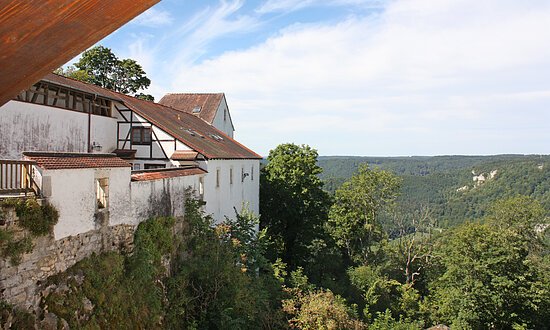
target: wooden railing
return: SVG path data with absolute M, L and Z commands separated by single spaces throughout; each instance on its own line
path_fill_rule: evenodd
M 16 160 L 4 160 L 0 159 L 0 195 L 8 195 L 27 194 L 32 193 L 36 195 L 40 195 L 40 190 L 32 176 L 32 168 L 36 163 L 32 161 Z

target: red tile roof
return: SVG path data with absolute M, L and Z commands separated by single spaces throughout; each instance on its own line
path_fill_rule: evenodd
M 36 162 L 38 166 L 48 170 L 69 169 L 98 168 L 128 167 L 132 167 L 129 163 L 117 157 L 113 154 L 93 154 L 71 153 L 41 152 L 24 152 L 23 154 L 25 158 Z
M 176 151 L 172 154 L 171 158 L 172 160 L 183 161 L 192 161 L 196 160 L 199 153 L 195 151 L 190 150 L 186 150 L 184 151 Z
M 120 94 L 120 96 L 126 106 L 135 112 L 191 148 L 210 159 L 261 159 L 262 157 L 201 119 L 193 115 L 149 101 L 139 99 L 126 95 Z
M 171 93 L 165 95 L 158 103 L 166 106 L 192 114 L 197 116 L 208 123 L 212 124 L 217 111 L 224 96 L 223 93 L 208 94 L 206 93 Z M 197 107 L 200 107 L 200 112 L 194 114 L 193 110 Z
M 58 1 L 30 0 L 3 0 L 0 7 L 0 106 L 37 81 L 45 74 L 57 68 L 72 59 L 80 53 L 159 1 L 160 0 L 112 0 L 108 1 L 86 0 Z
M 261 159 L 262 157 L 201 119 L 189 113 L 149 101 L 138 99 L 134 97 L 116 92 L 69 78 L 53 74 L 49 74 L 43 79 L 77 89 L 96 91 L 96 94 L 122 102 L 125 106 L 132 110 L 147 120 L 168 133 L 189 147 L 210 159 Z
M 156 170 L 152 170 L 136 172 L 132 173 L 132 181 L 146 181 L 155 180 L 185 176 L 198 175 L 205 174 L 208 172 L 198 167 L 191 168 L 175 168 Z

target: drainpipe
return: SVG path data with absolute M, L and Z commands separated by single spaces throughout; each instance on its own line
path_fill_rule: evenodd
M 88 113 L 88 135 L 87 139 L 88 149 L 88 153 L 90 153 L 92 152 L 91 141 L 91 113 L 93 105 L 93 103 L 96 99 L 97 98 L 97 94 L 94 94 L 92 101 L 89 106 Z

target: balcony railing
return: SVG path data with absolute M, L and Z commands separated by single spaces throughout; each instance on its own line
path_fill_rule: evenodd
M 4 160 L 0 159 L 0 195 L 10 195 L 33 194 L 37 196 L 40 195 L 40 190 L 32 176 L 32 171 L 33 167 L 36 163 L 32 161 L 16 160 Z

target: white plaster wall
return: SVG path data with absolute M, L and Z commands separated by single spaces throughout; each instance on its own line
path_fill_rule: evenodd
M 213 121 L 211 125 L 223 132 L 227 135 L 232 138 L 234 137 L 234 133 L 231 118 L 227 104 L 224 97 L 219 106 Z M 224 111 L 227 111 L 227 115 L 224 121 Z
M 114 151 L 117 147 L 117 119 L 109 117 L 95 115 L 91 115 L 91 143 L 95 142 L 103 147 L 99 152 L 102 153 L 110 153 Z
M 22 151 L 47 151 L 70 152 L 88 152 L 88 114 L 47 106 L 12 100 L 0 108 L 0 158 L 20 159 Z M 91 115 L 92 122 L 91 142 L 95 141 L 104 147 L 101 152 L 111 152 L 116 145 L 116 118 Z
M 54 229 L 54 235 L 56 240 L 86 232 L 98 228 L 94 218 L 97 206 L 96 193 L 96 178 L 109 178 L 109 200 L 108 204 L 109 218 L 109 224 L 133 223 L 130 208 L 129 184 L 130 180 L 130 168 L 122 168 L 84 169 L 44 170 L 41 175 L 51 177 L 51 192 L 50 203 L 56 207 L 59 212 L 59 220 Z
M 136 224 L 155 216 L 163 215 L 184 216 L 184 204 L 186 196 L 186 192 L 190 189 L 191 193 L 199 191 L 199 182 L 201 175 L 193 175 L 191 176 L 186 176 L 156 180 L 131 182 L 131 206 L 132 216 Z
M 20 159 L 22 151 L 56 151 L 87 152 L 87 114 L 17 101 L 11 101 L 0 108 L 0 158 Z
M 206 213 L 211 214 L 218 223 L 224 220 L 226 216 L 233 219 L 235 216 L 234 206 L 240 212 L 242 209 L 243 203 L 249 206 L 247 207 L 256 214 L 259 214 L 259 160 L 243 159 L 245 160 L 208 160 L 207 165 L 208 174 L 204 178 L 204 199 L 206 202 L 205 209 Z M 216 188 L 216 175 L 217 169 L 220 169 L 220 186 Z M 241 173 L 242 169 L 249 174 L 244 180 L 241 180 Z M 233 168 L 233 184 L 230 184 L 230 168 Z M 254 174 L 252 178 L 252 171 Z

